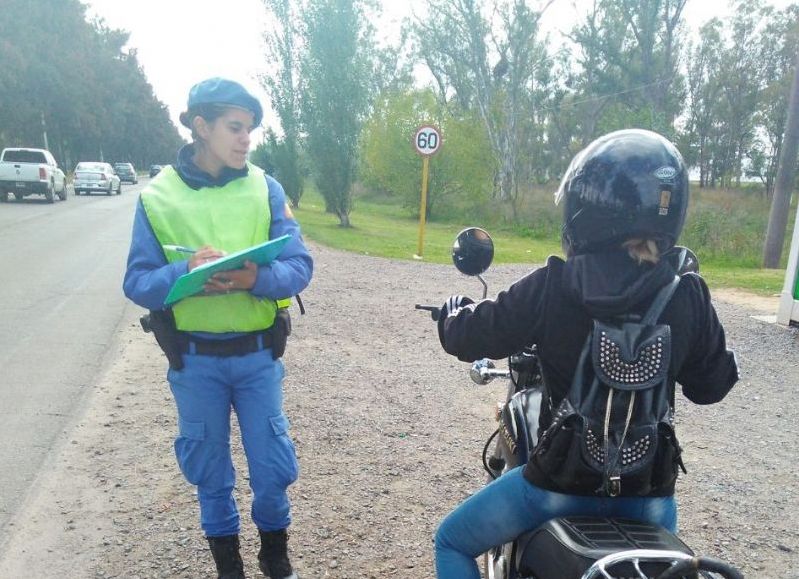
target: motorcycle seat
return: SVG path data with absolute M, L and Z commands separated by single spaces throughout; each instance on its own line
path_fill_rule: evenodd
M 692 550 L 673 534 L 660 526 L 628 519 L 587 517 L 566 517 L 551 520 L 537 528 L 519 537 L 516 558 L 518 576 L 540 579 L 580 579 L 592 564 L 603 557 L 621 551 L 637 549 L 671 550 L 693 555 Z M 648 577 L 656 577 L 670 567 L 668 563 L 646 562 L 640 566 Z M 621 563 L 613 568 L 614 576 L 623 577 L 639 577 L 630 563 Z

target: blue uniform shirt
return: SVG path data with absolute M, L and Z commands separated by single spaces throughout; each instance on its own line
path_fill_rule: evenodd
M 310 281 L 313 269 L 313 261 L 303 243 L 299 226 L 292 216 L 286 216 L 286 197 L 282 186 L 270 176 L 266 176 L 268 188 L 271 219 L 269 238 L 273 239 L 289 233 L 292 237 L 278 258 L 268 265 L 259 266 L 255 285 L 250 291 L 255 297 L 277 299 L 296 295 L 306 288 Z M 134 220 L 131 243 L 123 286 L 124 294 L 138 305 L 151 310 L 164 310 L 164 302 L 170 289 L 178 277 L 188 272 L 188 259 L 169 264 L 151 227 L 142 203 L 139 199 Z M 247 168 L 239 170 L 225 167 L 217 179 L 202 171 L 193 162 L 193 145 L 185 145 L 179 152 L 175 169 L 186 184 L 195 189 L 203 187 L 223 186 L 232 180 L 247 175 Z

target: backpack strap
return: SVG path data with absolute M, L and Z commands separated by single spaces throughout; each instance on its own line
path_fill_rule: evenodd
M 657 322 L 663 310 L 669 301 L 680 282 L 680 277 L 676 274 L 670 283 L 661 288 L 650 306 L 641 323 L 644 325 L 651 325 Z

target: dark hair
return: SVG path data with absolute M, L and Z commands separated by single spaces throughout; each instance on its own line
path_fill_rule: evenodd
M 212 103 L 205 103 L 196 105 L 190 109 L 180 114 L 179 119 L 182 124 L 191 130 L 191 136 L 193 141 L 198 141 L 199 137 L 193 125 L 194 118 L 198 116 L 202 117 L 206 122 L 211 123 L 223 115 L 229 107 L 225 105 Z

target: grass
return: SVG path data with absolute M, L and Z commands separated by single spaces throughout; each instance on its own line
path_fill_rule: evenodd
M 701 273 L 711 287 L 735 288 L 762 295 L 777 295 L 783 288 L 785 269 L 761 269 L 756 266 L 762 241 L 762 215 L 768 204 L 755 199 L 721 197 L 717 194 L 704 193 L 693 200 L 683 242 L 696 251 L 700 259 Z M 325 212 L 323 199 L 311 184 L 306 184 L 306 190 L 298 209 L 294 210 L 306 237 L 329 247 L 369 255 L 400 259 L 412 259 L 418 248 L 418 220 L 409 216 L 406 210 L 389 198 L 377 196 L 358 197 L 350 217 L 352 228 L 341 228 L 337 216 Z M 558 211 L 552 211 L 551 192 L 542 190 L 540 204 L 530 202 L 532 218 L 525 221 L 535 226 L 525 228 L 503 224 L 491 211 L 494 220 L 428 222 L 425 231 L 423 256 L 426 262 L 451 263 L 450 253 L 453 240 L 462 228 L 476 224 L 486 227 L 494 240 L 496 253 L 494 263 L 544 263 L 549 254 L 561 255 L 559 240 L 553 232 L 557 230 Z M 789 240 L 787 239 L 782 262 L 787 260 Z M 533 212 L 536 205 L 546 209 Z M 793 230 L 789 223 L 788 238 Z M 697 215 L 692 223 L 690 215 Z
M 706 265 L 700 263 L 700 272 L 711 288 L 718 287 L 739 289 L 765 296 L 772 296 L 781 292 L 784 283 L 785 269 L 771 269 L 749 268 L 734 266 L 726 266 L 711 262 Z
M 299 207 L 293 211 L 301 224 L 305 236 L 321 244 L 338 249 L 369 255 L 411 260 L 418 250 L 419 220 L 410 218 L 401 207 L 369 200 L 359 199 L 350 217 L 352 228 L 341 228 L 337 216 L 325 212 L 323 200 L 315 190 L 307 186 Z M 558 242 L 527 239 L 508 231 L 491 231 L 496 250 L 494 263 L 543 263 L 548 255 L 561 252 Z M 425 229 L 423 255 L 425 261 L 437 263 L 451 263 L 451 249 L 453 241 L 458 232 L 471 224 L 427 222 Z

